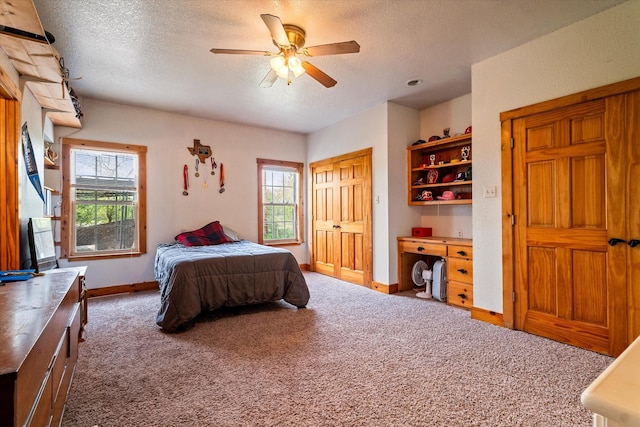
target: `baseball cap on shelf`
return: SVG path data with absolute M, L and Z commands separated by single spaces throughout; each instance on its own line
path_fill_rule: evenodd
M 465 131 L 465 135 L 466 134 L 472 133 L 472 126 L 468 126 Z
M 431 136 L 428 140 L 429 142 L 434 141 L 436 141 L 442 139 L 440 136 L 434 135 L 435 136 Z
M 466 176 L 465 172 L 458 172 L 456 176 L 454 181 L 458 182 L 460 181 L 464 181 L 466 180 Z
M 443 196 L 438 196 L 438 199 L 441 200 L 454 200 L 455 198 L 455 196 L 453 192 L 451 191 L 444 191 L 442 195 Z
M 447 183 L 452 182 L 455 180 L 455 177 L 453 173 L 450 173 L 443 176 L 442 181 L 443 183 Z

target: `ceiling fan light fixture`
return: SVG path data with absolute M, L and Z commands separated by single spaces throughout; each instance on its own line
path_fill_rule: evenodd
M 283 66 L 276 70 L 276 74 L 280 77 L 286 79 L 288 79 L 289 75 L 289 68 L 287 65 L 283 65 Z
M 297 77 L 305 72 L 305 71 L 302 65 L 302 61 L 298 58 L 294 56 L 295 57 L 290 57 L 288 61 L 288 65 L 289 69 L 293 72 L 295 77 Z
M 270 61 L 271 68 L 275 71 L 278 72 L 282 67 L 286 65 L 286 61 L 284 57 L 281 55 L 277 55 L 279 56 L 274 56 Z

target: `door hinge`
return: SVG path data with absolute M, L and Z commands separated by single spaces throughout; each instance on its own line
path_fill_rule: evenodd
M 512 136 L 510 139 L 510 148 L 513 149 L 515 144 L 514 138 Z
M 516 293 L 514 290 L 512 293 L 512 302 L 514 302 L 515 304 L 516 300 Z
M 511 225 L 514 226 L 515 226 L 515 216 L 513 213 L 510 218 L 511 222 Z

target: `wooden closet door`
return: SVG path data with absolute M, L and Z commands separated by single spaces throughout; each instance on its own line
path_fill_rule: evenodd
M 312 225 L 311 264 L 314 271 L 354 283 L 370 287 L 372 279 L 371 214 L 371 149 L 361 151 L 311 164 L 312 200 L 311 206 L 312 216 Z
M 334 246 L 338 252 L 339 268 L 336 277 L 354 283 L 370 286 L 371 279 L 367 273 L 372 269 L 367 263 L 368 258 L 367 252 L 371 253 L 371 246 L 367 231 L 367 225 L 371 204 L 371 193 L 367 178 L 370 174 L 370 156 L 361 156 L 337 162 L 334 167 L 334 172 L 338 178 L 336 186 L 338 197 L 334 202 L 334 227 L 336 231 L 334 235 Z
M 636 91 L 626 95 L 625 115 L 626 119 L 625 134 L 627 138 L 627 145 L 626 150 L 627 164 L 625 169 L 626 177 L 626 185 L 624 194 L 626 209 L 626 234 L 624 238 L 627 242 L 626 248 L 627 254 L 627 281 L 629 314 L 628 345 L 640 335 L 640 243 L 636 242 L 640 240 L 640 91 Z
M 514 207 L 516 215 L 515 237 L 515 325 L 518 329 L 606 354 L 617 355 L 625 348 L 627 337 L 626 257 L 622 246 L 609 246 L 609 236 L 625 234 L 625 185 L 624 96 L 619 96 L 529 116 L 513 121 L 514 149 Z
M 319 273 L 332 276 L 335 276 L 336 266 L 334 248 L 335 235 L 338 231 L 333 227 L 334 223 L 334 165 L 330 163 L 311 168 L 312 182 L 312 202 L 311 206 L 312 214 L 312 263 L 313 270 Z

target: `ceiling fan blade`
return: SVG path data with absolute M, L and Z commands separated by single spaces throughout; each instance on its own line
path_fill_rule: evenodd
M 277 44 L 278 46 L 291 47 L 285 30 L 279 17 L 273 15 L 267 14 L 261 14 L 262 18 L 269 30 L 272 38 Z
M 273 54 L 268 51 L 249 50 L 229 49 L 222 49 L 212 48 L 209 52 L 216 54 L 243 54 L 252 55 L 269 56 Z
M 360 50 L 360 45 L 355 41 L 347 41 L 349 42 L 344 42 L 321 45 L 304 48 L 301 53 L 308 56 L 313 56 L 332 55 L 339 54 L 358 53 Z
M 260 84 L 260 87 L 267 88 L 271 87 L 278 77 L 277 73 L 272 69 L 270 69 L 270 70 L 264 78 Z
M 308 75 L 316 80 L 323 85 L 328 88 L 335 86 L 338 82 L 332 78 L 322 71 L 310 63 L 306 61 L 302 61 L 302 65 Z

